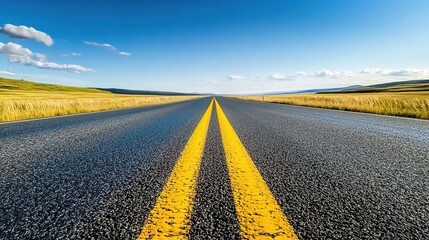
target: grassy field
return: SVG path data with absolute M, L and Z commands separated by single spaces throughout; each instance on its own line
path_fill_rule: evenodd
M 86 88 L 70 87 L 48 84 L 43 84 L 26 81 L 0 78 L 0 122 L 12 121 L 35 118 L 56 116 L 80 113 L 140 106 L 159 104 L 188 100 L 200 97 L 198 96 L 177 96 L 135 95 L 115 94 L 101 90 Z
M 252 96 L 237 96 L 234 98 L 249 100 L 270 102 L 306 106 L 333 109 L 381 114 L 386 115 L 409 117 L 425 119 L 429 119 L 429 91 L 400 92 L 396 90 L 395 92 L 352 93 L 337 93 L 315 94 L 287 95 Z

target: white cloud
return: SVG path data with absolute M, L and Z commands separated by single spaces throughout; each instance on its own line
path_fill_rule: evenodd
M 73 64 L 60 64 L 52 62 L 47 62 L 47 59 L 45 55 L 38 53 L 33 53 L 29 48 L 25 48 L 18 44 L 10 42 L 6 44 L 0 42 L 0 54 L 5 54 L 9 61 L 13 63 L 18 63 L 29 66 L 33 66 L 39 68 L 45 69 L 60 70 L 64 70 L 69 71 L 75 73 L 90 72 L 94 70 L 92 69 L 83 67 L 79 65 Z
M 312 74 L 311 75 L 315 77 L 328 78 L 337 78 L 346 77 L 350 77 L 354 76 L 352 72 L 344 71 L 339 71 L 321 70 L 323 71 L 318 71 Z
M 299 71 L 295 73 L 295 76 L 302 77 L 304 77 L 308 75 L 306 72 Z
M 21 45 L 9 42 L 10 43 L 5 44 L 0 42 L 0 53 L 2 53 L 8 55 L 13 55 L 11 54 L 18 55 L 33 55 L 33 54 L 29 49 L 25 48 L 24 49 Z
M 393 70 L 388 73 L 389 76 L 410 76 L 427 75 L 429 72 L 429 70 L 425 69 L 396 69 L 398 70 Z
M 84 43 L 88 45 L 99 47 L 102 47 L 114 50 L 117 50 L 117 48 L 112 45 L 107 43 L 102 43 L 104 44 L 100 43 L 94 42 L 85 41 Z
M 37 30 L 31 27 L 23 26 L 17 26 L 10 24 L 5 24 L 4 26 L 0 28 L 0 32 L 5 34 L 9 36 L 9 37 L 23 39 L 32 39 L 43 43 L 48 46 L 51 46 L 53 43 L 53 39 L 47 34 L 43 32 Z
M 285 75 L 281 73 L 274 73 L 270 75 L 270 78 L 273 80 L 284 80 L 286 79 L 286 75 Z
M 246 78 L 244 76 L 236 75 L 231 75 L 227 77 L 229 80 L 241 80 Z
M 239 75 L 231 75 L 226 78 L 229 80 L 243 80 L 241 79 L 257 82 L 262 82 L 285 81 L 291 81 L 300 80 L 311 77 L 330 78 L 337 78 L 354 77 L 353 72 L 347 71 L 337 71 L 323 70 L 312 73 L 309 73 L 301 71 L 296 72 L 292 74 L 284 74 L 279 72 L 273 73 L 271 75 L 263 77 L 253 76 L 255 77 L 247 77 Z
M 404 69 L 394 69 L 396 70 L 389 69 L 373 68 L 369 68 L 361 71 L 361 73 L 366 74 L 380 74 L 386 76 L 425 76 L 429 75 L 429 69 L 418 69 L 414 68 Z
M 74 53 L 74 52 L 70 54 L 62 54 L 61 56 L 65 57 L 72 56 L 82 56 L 82 54 L 80 53 Z
M 113 51 L 117 51 L 118 54 L 122 56 L 131 56 L 132 54 L 128 52 L 123 51 L 119 51 L 117 48 L 110 44 L 106 43 L 100 43 L 94 42 L 84 41 L 85 44 L 98 47 L 101 47 L 113 50 Z
M 46 61 L 47 59 L 46 55 L 39 53 L 33 53 L 33 57 L 39 60 L 40 61 Z
M 119 55 L 126 56 L 128 56 L 133 55 L 131 53 L 127 52 L 119 52 Z
M 361 73 L 366 74 L 380 74 L 384 72 L 384 70 L 380 68 L 369 68 L 362 70 Z
M 11 72 L 5 71 L 0 71 L 0 74 L 10 76 L 15 76 L 17 75 Z
M 278 80 L 276 81 L 285 80 L 299 80 L 303 78 L 304 77 L 310 76 L 311 75 L 305 72 L 299 71 L 293 74 L 290 74 L 274 73 L 270 75 L 268 79 L 264 79 L 267 80 Z

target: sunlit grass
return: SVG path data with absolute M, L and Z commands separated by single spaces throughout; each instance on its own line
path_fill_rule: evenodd
M 387 115 L 410 117 L 416 118 L 429 119 L 429 92 L 425 91 L 420 91 L 418 92 L 409 92 L 393 93 L 389 92 L 379 93 L 353 93 L 331 94 L 311 94 L 289 95 L 252 96 L 234 96 L 237 98 L 248 100 L 261 101 L 297 105 L 323 108 L 372 113 Z
M 108 110 L 131 107 L 153 105 L 188 100 L 199 97 L 197 96 L 165 96 L 143 95 L 133 95 L 113 94 L 108 92 L 95 89 L 78 88 L 53 85 L 36 84 L 31 82 L 2 79 L 0 77 L 0 122 L 11 121 L 35 118 L 57 116 L 80 113 Z

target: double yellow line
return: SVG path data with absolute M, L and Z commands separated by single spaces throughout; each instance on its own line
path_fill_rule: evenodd
M 196 190 L 198 175 L 213 107 L 215 103 L 224 148 L 237 216 L 239 221 L 241 238 L 246 239 L 298 239 L 293 229 L 259 172 L 217 101 L 213 99 L 193 133 L 181 154 L 168 180 L 149 215 L 138 239 L 188 239 L 188 234 L 191 226 L 190 222 Z

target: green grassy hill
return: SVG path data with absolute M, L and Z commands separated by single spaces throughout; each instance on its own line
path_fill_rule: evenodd
M 97 89 L 90 88 L 72 87 L 49 84 L 44 84 L 21 80 L 17 80 L 0 78 L 0 122 L 45 117 L 57 116 L 80 113 L 134 107 L 144 106 L 182 101 L 198 98 L 198 96 L 167 96 L 145 95 L 117 94 Z
M 193 96 L 200 95 L 202 94 L 194 93 L 187 93 L 173 92 L 163 91 L 143 90 L 131 90 L 127 89 L 109 88 L 96 88 L 100 90 L 106 91 L 117 94 L 123 94 L 142 95 L 149 95 L 168 96 Z
M 49 92 L 56 93 L 60 92 L 77 93 L 99 93 L 112 94 L 135 95 L 146 95 L 169 96 L 195 96 L 200 94 L 198 94 L 171 92 L 160 91 L 138 90 L 119 89 L 113 88 L 92 88 L 74 87 L 51 84 L 38 83 L 24 80 L 9 79 L 0 77 L 0 93 L 23 92 Z
M 100 89 L 89 88 L 73 87 L 50 84 L 38 83 L 29 81 L 0 78 L 0 93 L 3 91 L 28 91 L 35 92 L 33 91 L 54 92 L 71 92 L 94 93 L 108 93 L 110 92 L 99 90 Z
M 410 81 L 392 82 L 388 83 L 380 84 L 348 89 L 336 92 L 337 93 L 366 93 L 389 92 L 395 92 L 399 93 L 404 92 L 429 92 L 429 80 L 414 80 Z

